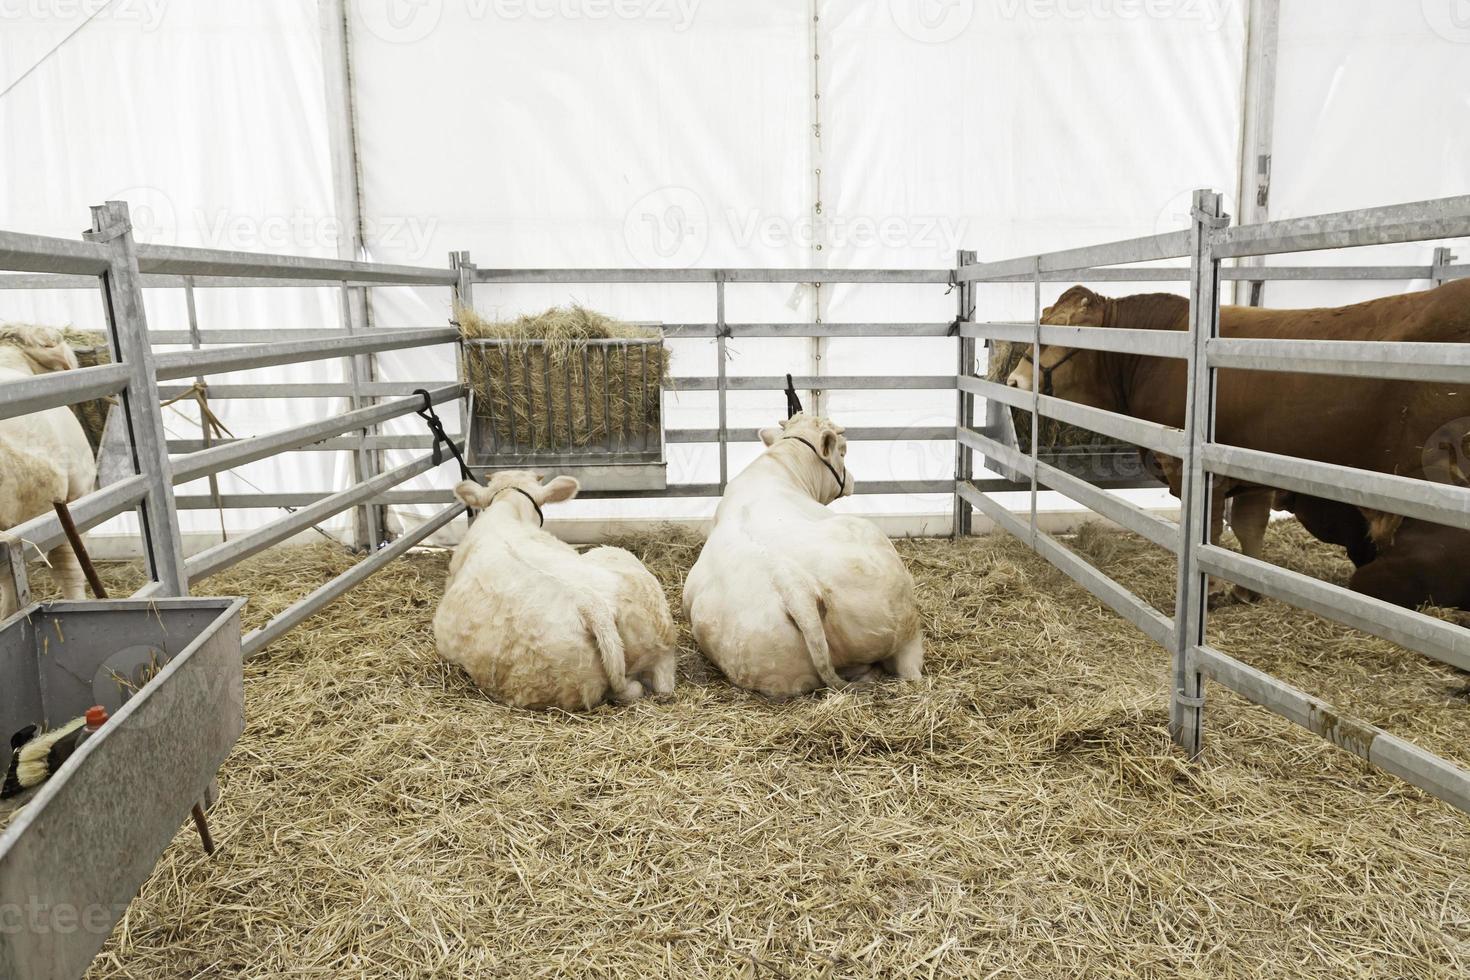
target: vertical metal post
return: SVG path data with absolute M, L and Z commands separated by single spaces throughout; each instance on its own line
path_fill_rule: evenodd
M 726 322 L 726 276 L 722 269 L 716 272 L 715 284 L 716 288 L 717 358 L 717 389 L 719 480 L 720 494 L 724 493 L 728 480 L 728 429 L 726 365 L 728 328 Z
M 1042 357 L 1040 339 L 1040 329 L 1042 308 L 1041 291 L 1040 256 L 1035 259 L 1033 278 L 1033 363 L 1031 422 L 1031 444 L 1030 448 L 1031 464 L 1029 509 L 1030 546 L 1035 550 L 1038 534 L 1037 504 L 1038 490 L 1037 476 L 1039 453 L 1039 430 L 1041 426 L 1039 403 L 1042 373 Z
M 0 550 L 3 550 L 7 566 L 0 574 L 7 575 L 12 579 L 17 609 L 23 609 L 31 603 L 31 595 L 25 557 L 25 542 L 18 538 L 0 535 Z
M 1273 146 L 1275 90 L 1280 11 L 1280 0 L 1249 0 L 1246 12 L 1246 46 L 1244 66 L 1237 194 L 1239 224 L 1256 224 L 1267 221 Z M 1262 306 L 1264 298 L 1265 281 L 1236 281 L 1233 287 L 1234 302 L 1241 305 Z M 1237 261 L 1240 267 L 1264 266 L 1266 256 L 1248 256 Z
M 972 519 L 971 506 L 959 495 L 959 483 L 973 479 L 974 461 L 973 450 L 960 440 L 958 429 L 974 427 L 974 396 L 960 388 L 957 392 L 955 490 L 953 502 L 952 539 L 957 540 L 970 534 Z M 975 251 L 958 250 L 956 257 L 957 326 L 956 331 L 958 364 L 957 377 L 973 377 L 975 362 L 975 340 L 962 335 L 959 325 L 970 320 L 974 306 L 971 300 L 973 284 L 958 280 L 959 269 L 975 260 Z
M 383 507 L 368 501 L 355 509 L 355 541 L 357 548 L 375 551 L 383 545 L 387 539 Z M 358 431 L 351 459 L 353 482 L 359 483 L 377 476 L 380 470 L 378 454 L 366 446 L 366 439 L 379 431 L 376 425 Z M 373 374 L 371 355 L 352 355 L 346 359 L 350 390 L 349 405 L 354 410 L 371 405 L 372 399 L 363 395 L 362 386 Z M 345 281 L 340 284 L 340 320 L 345 331 L 350 334 L 357 332 L 351 288 Z
M 137 260 L 126 202 L 114 201 L 92 208 L 92 229 L 83 235 L 87 240 L 107 246 L 111 252 L 109 268 L 102 276 L 102 286 L 114 360 L 129 366 L 128 384 L 122 393 L 136 471 L 147 477 L 148 489 L 139 512 L 151 578 L 161 584 L 160 595 L 186 596 L 188 589 L 172 482 L 172 474 L 157 388 L 154 360 L 149 339 Z
M 457 276 L 453 288 L 452 303 L 456 319 L 460 309 L 473 310 L 476 266 L 472 261 L 468 251 L 450 252 L 450 264 Z M 464 385 L 466 394 L 461 400 L 461 417 L 460 435 L 467 439 L 471 423 L 468 401 L 469 395 L 464 359 L 468 355 L 462 345 L 456 368 L 459 382 Z M 572 421 L 568 416 L 569 440 Z M 551 390 L 550 381 L 548 377 L 547 392 Z
M 1201 674 L 1190 666 L 1190 650 L 1204 642 L 1208 600 L 1207 576 L 1200 571 L 1197 548 L 1209 542 L 1213 476 L 1203 468 L 1201 446 L 1214 438 L 1215 381 L 1206 353 L 1208 341 L 1219 333 L 1219 261 L 1213 254 L 1213 235 L 1229 218 L 1222 215 L 1220 194 L 1200 189 L 1193 196 L 1190 298 L 1190 323 L 1191 347 L 1185 430 L 1188 436 L 1187 456 L 1184 460 L 1177 582 L 1170 719 L 1170 734 L 1192 759 L 1199 754 L 1202 738 L 1203 686 Z
M 193 276 L 185 276 L 184 281 L 184 291 L 191 348 L 197 350 L 202 349 L 202 336 L 200 332 Z M 207 479 L 211 497 L 216 503 L 222 542 L 228 539 L 224 510 L 219 504 L 221 499 L 217 473 L 211 473 Z M 204 410 L 203 399 L 201 399 L 199 421 L 203 445 L 207 448 L 212 445 L 213 429 Z M 195 383 L 201 385 L 206 384 L 203 375 L 195 377 Z
M 1447 281 L 1447 267 L 1453 263 L 1454 259 L 1451 248 L 1447 247 L 1437 247 L 1433 254 L 1431 272 L 1431 281 L 1435 287 L 1442 285 Z

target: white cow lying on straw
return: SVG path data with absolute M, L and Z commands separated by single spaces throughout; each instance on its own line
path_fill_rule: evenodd
M 911 577 L 890 541 L 869 520 L 833 513 L 825 505 L 852 492 L 853 482 L 846 468 L 843 429 L 824 418 L 798 413 L 778 427 L 760 431 L 767 451 L 730 482 L 715 515 L 714 529 L 686 580 L 682 603 L 699 647 L 733 683 L 777 698 L 807 693 L 824 684 L 835 688 L 869 676 L 873 663 L 906 680 L 922 676 L 923 642 Z
M 53 501 L 73 501 L 95 489 L 96 465 L 86 434 L 70 408 L 63 406 L 18 417 L 0 419 L 0 534 L 34 517 L 52 512 Z M 59 330 L 47 327 L 23 325 L 0 325 L 0 383 L 24 380 L 43 373 L 78 368 L 77 358 Z M 49 560 L 64 597 L 74 599 L 85 598 L 83 573 L 69 544 L 63 543 L 50 552 Z M 18 608 L 13 583 L 7 570 L 0 569 L 0 619 L 10 615 Z
M 673 691 L 677 658 L 675 629 L 666 598 L 657 580 L 630 552 L 601 546 L 582 554 L 541 528 L 541 507 L 575 497 L 579 481 L 563 475 L 542 486 L 539 475 L 522 470 L 496 473 L 487 487 L 465 480 L 454 491 L 468 506 L 482 510 L 452 558 L 444 595 L 433 621 L 439 655 L 465 669 L 483 691 L 509 704 L 531 708 L 589 709 L 608 697 L 625 702 L 641 697 L 645 684 L 661 695 Z

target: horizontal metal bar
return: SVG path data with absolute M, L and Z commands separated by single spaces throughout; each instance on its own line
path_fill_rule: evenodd
M 961 481 L 956 489 L 959 495 L 1001 527 L 1024 542 L 1031 542 L 1038 553 L 1094 595 L 1098 600 L 1138 628 L 1158 644 L 1167 647 L 1171 645 L 1174 632 L 1173 623 L 1143 600 L 1107 576 L 1049 535 L 1038 530 L 1033 538 L 1029 526 L 998 503 L 976 489 L 969 482 Z
M 1390 641 L 1461 670 L 1470 671 L 1470 631 L 1460 627 L 1366 595 L 1212 545 L 1204 545 L 1198 551 L 1200 567 L 1209 574 L 1224 578 L 1297 607 Z
M 1462 811 L 1470 812 L 1470 772 L 1377 727 L 1339 712 L 1335 707 L 1211 647 L 1192 646 L 1189 657 L 1193 668 L 1238 694 L 1389 773 L 1404 780 Z
M 0 231 L 0 269 L 19 272 L 49 272 L 99 275 L 110 267 L 111 249 L 100 243 L 11 232 Z M 99 283 L 94 277 L 92 283 L 95 288 Z
M 1470 489 L 1456 486 L 1213 443 L 1201 446 L 1201 457 L 1207 470 L 1258 485 L 1289 490 L 1456 527 L 1470 529 Z
M 578 499 L 699 498 L 717 498 L 721 496 L 719 483 L 670 484 L 664 490 L 604 490 L 588 489 L 578 493 Z M 328 492 L 295 492 L 283 493 L 222 494 L 218 505 L 225 510 L 259 508 L 302 507 L 312 505 L 328 496 Z M 887 494 L 950 494 L 954 492 L 954 480 L 937 479 L 904 481 L 856 481 L 854 493 L 859 496 Z M 446 503 L 454 499 L 450 489 L 437 490 L 388 491 L 374 498 L 370 502 L 391 506 Z M 179 510 L 216 510 L 215 497 L 205 494 L 176 496 L 176 503 Z M 1006 491 L 1016 489 L 1014 484 L 1003 480 L 985 481 L 991 491 Z M 544 469 L 551 475 L 556 471 L 549 467 Z
M 242 644 L 242 656 L 249 658 L 289 630 L 314 614 L 465 512 L 465 504 L 456 502 L 413 530 L 403 535 L 384 548 L 370 554 L 346 571 L 287 608 L 262 627 L 247 635 Z
M 68 509 L 78 530 L 85 531 L 137 505 L 146 496 L 148 481 L 143 475 L 134 475 L 111 484 L 68 503 Z M 63 543 L 67 538 L 56 515 L 51 511 L 32 518 L 4 532 L 29 543 L 43 553 Z
M 843 432 L 848 442 L 913 441 L 949 440 L 956 438 L 954 426 L 916 427 L 893 426 L 889 427 L 847 427 Z M 719 439 L 719 429 L 680 429 L 665 431 L 666 442 L 672 444 L 717 443 Z M 728 442 L 759 442 L 760 437 L 758 428 L 727 429 Z
M 1024 277 L 1038 270 L 1043 273 L 1088 269 L 1095 266 L 1108 266 L 1185 257 L 1191 253 L 1190 231 L 1175 232 L 1000 261 L 975 263 L 961 266 L 956 277 L 960 281 L 992 281 L 1010 277 Z
M 1038 399 L 1041 415 L 1098 432 L 1137 446 L 1142 446 L 1182 459 L 1188 450 L 1185 433 L 1181 430 L 1044 395 Z M 959 377 L 958 382 L 960 389 L 1028 411 L 1032 408 L 1032 393 L 1012 388 L 994 381 L 972 377 Z
M 1295 266 L 1229 267 L 1220 269 L 1224 281 L 1406 281 L 1433 278 L 1432 266 L 1376 266 L 1334 265 L 1330 266 Z M 1043 282 L 1186 282 L 1190 276 L 1187 266 L 1096 267 L 1047 272 L 1040 275 Z M 211 276 L 192 277 L 151 274 L 140 277 L 144 288 L 183 288 L 190 277 L 194 288 L 254 288 L 275 287 L 308 288 L 329 285 L 320 280 L 273 277 L 242 279 L 235 277 Z M 57 275 L 37 274 L 0 275 L 0 289 L 97 289 L 100 283 L 95 275 Z M 1437 271 L 1444 280 L 1470 277 L 1470 265 L 1460 264 L 1442 267 Z M 985 283 L 1030 282 L 1034 275 L 1028 273 L 986 279 Z M 713 324 L 709 334 L 685 334 L 689 336 L 713 336 Z
M 366 332 L 331 340 L 312 340 L 235 346 L 204 350 L 186 350 L 161 353 L 156 356 L 157 378 L 162 381 L 215 373 L 245 370 L 330 358 L 447 343 L 457 343 L 460 335 L 456 328 L 440 328 Z
M 953 322 L 936 323 L 930 322 L 899 323 L 895 322 L 871 323 L 855 323 L 726 323 L 727 336 L 733 338 L 899 338 L 952 336 Z M 720 325 L 713 323 L 669 323 L 658 325 L 664 336 L 670 339 L 684 339 L 716 337 Z
M 1043 324 L 1040 329 L 1040 342 L 1045 345 L 1178 358 L 1189 358 L 1192 345 L 1188 332 L 1181 331 L 1108 328 L 1050 325 Z M 1034 323 L 988 323 L 970 322 L 960 324 L 960 336 L 1031 344 L 1036 331 Z
M 185 566 L 190 582 L 196 582 L 215 574 L 294 535 L 379 494 L 438 465 L 430 454 L 343 491 L 331 495 L 239 537 L 215 545 L 187 560 Z
M 1444 239 L 1470 235 L 1470 195 L 1465 195 L 1389 206 L 1270 221 L 1258 224 L 1223 228 L 1212 234 L 1212 251 L 1216 257 L 1223 258 Z
M 1162 519 L 1088 482 L 1039 459 L 1036 468 L 1037 480 L 1043 484 L 1166 550 L 1177 553 L 1179 528 L 1177 524 Z M 960 440 L 971 448 L 1025 476 L 1031 475 L 1032 457 L 972 429 L 960 429 Z
M 255 344 L 288 341 L 301 341 L 324 340 L 356 335 L 354 332 L 336 328 L 291 328 L 271 329 L 260 328 L 232 330 L 199 330 L 199 342 L 204 345 L 239 344 Z M 152 330 L 148 335 L 151 345 L 187 345 L 193 343 L 193 338 L 188 330 Z
M 578 347 L 598 348 L 603 347 L 656 346 L 663 342 L 662 336 L 651 335 L 647 336 L 588 338 L 582 338 L 572 342 Z M 537 337 L 494 337 L 478 336 L 464 338 L 464 344 L 468 347 L 483 347 L 494 348 L 509 347 L 515 349 L 526 347 L 533 349 L 544 345 L 544 339 Z
M 1423 265 L 1378 266 L 1333 265 L 1329 266 L 1301 266 L 1225 267 L 1220 270 L 1220 277 L 1224 281 L 1407 281 L 1434 278 L 1435 267 Z M 1107 282 L 1188 282 L 1191 270 L 1182 266 L 1142 267 L 1132 266 L 1110 267 L 1104 266 L 1042 273 L 1040 279 L 1044 282 L 1086 283 Z M 1446 266 L 1438 270 L 1442 278 L 1453 279 L 1470 276 L 1470 265 Z M 1032 282 L 1034 274 L 1017 274 L 1010 276 L 985 279 L 986 283 Z
M 371 284 L 453 285 L 458 277 L 451 269 L 386 264 L 335 259 L 174 246 L 139 244 L 137 248 L 139 271 L 146 274 L 249 277 L 287 277 L 295 279 Z
M 208 385 L 206 393 L 209 399 L 216 401 L 284 398 L 291 399 L 348 397 L 355 393 L 351 382 L 289 382 L 291 383 L 233 384 L 225 383 Z M 370 397 L 387 397 L 411 394 L 414 390 L 425 386 L 425 382 L 418 381 L 390 382 L 359 382 L 357 394 Z M 191 390 L 191 386 L 179 385 L 159 385 L 158 390 L 159 399 L 166 400 L 185 394 Z
M 305 278 L 271 277 L 199 276 L 149 274 L 138 277 L 143 288 L 184 288 L 189 285 L 195 288 L 323 288 L 340 289 L 341 280 L 324 280 L 315 277 Z M 36 273 L 16 275 L 0 275 L 0 290 L 13 289 L 99 289 L 100 283 L 96 276 Z
M 357 429 L 362 429 L 417 410 L 422 406 L 422 399 L 417 395 L 385 402 L 277 432 L 234 441 L 171 459 L 172 482 L 177 485 L 316 442 Z M 428 389 L 430 400 L 435 404 L 457 398 L 462 394 L 462 385 L 455 384 Z
M 1206 356 L 1213 367 L 1280 372 L 1321 374 L 1430 382 L 1470 383 L 1470 343 L 1409 343 L 1394 341 L 1372 341 L 1217 338 L 1206 341 Z
M 949 284 L 951 273 L 949 269 L 888 270 L 876 269 L 731 268 L 665 269 L 603 268 L 564 269 L 476 269 L 475 282 L 528 283 L 710 283 L 718 281 L 756 283 L 846 283 Z
M 431 448 L 434 440 L 430 434 L 414 435 L 382 435 L 333 437 L 292 451 L 315 452 L 352 451 L 360 448 L 371 450 L 410 450 Z M 207 444 L 201 439 L 169 439 L 168 444 L 169 453 L 176 455 L 187 454 L 218 446 L 236 443 L 240 439 L 214 439 Z
M 97 366 L 52 372 L 17 381 L 0 382 L 0 418 L 10 418 L 109 396 L 122 390 L 127 384 L 130 373 L 128 367 L 122 364 L 106 364 Z
M 955 389 L 956 379 L 952 376 L 861 376 L 824 375 L 820 376 L 794 376 L 793 383 L 798 390 L 920 390 Z M 754 390 L 783 390 L 787 384 L 785 376 L 731 376 L 726 377 L 726 389 L 731 391 Z M 664 389 L 674 391 L 717 390 L 718 377 L 665 377 Z

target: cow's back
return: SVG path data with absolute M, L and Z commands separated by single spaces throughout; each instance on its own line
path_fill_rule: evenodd
M 481 689 L 498 700 L 520 707 L 584 710 L 604 700 L 609 689 L 599 654 L 577 606 L 558 585 L 560 577 L 509 556 L 504 550 L 489 548 L 479 554 L 468 554 L 447 585 L 433 622 L 439 656 L 463 668 Z

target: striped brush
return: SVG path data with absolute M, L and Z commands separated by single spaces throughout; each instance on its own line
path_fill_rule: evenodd
M 0 799 L 8 799 L 41 784 L 57 771 L 75 750 L 87 721 L 83 715 L 52 731 L 38 736 L 36 725 L 28 726 L 15 734 L 11 740 L 11 757 L 0 792 Z

